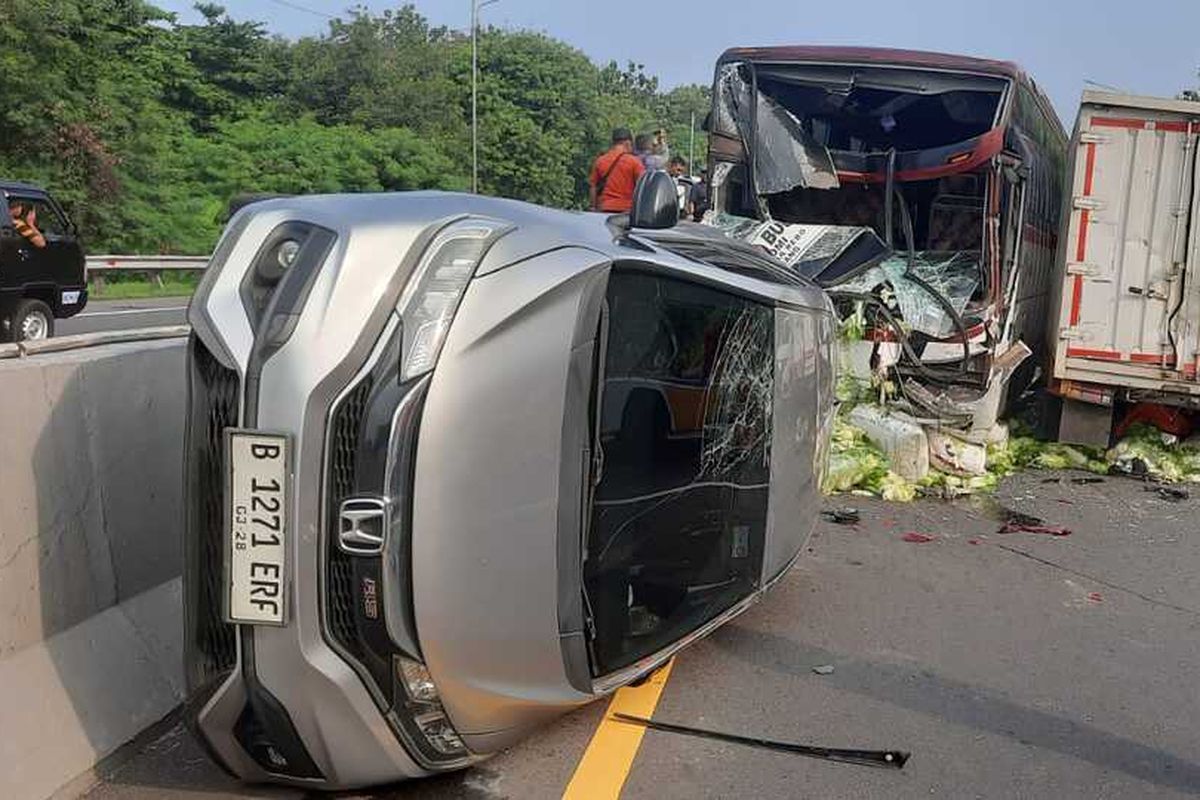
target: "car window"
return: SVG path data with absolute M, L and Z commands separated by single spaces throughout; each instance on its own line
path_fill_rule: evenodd
M 721 613 L 753 591 L 760 575 L 768 489 L 773 381 L 774 309 L 712 288 L 648 274 L 615 271 L 608 287 L 608 337 L 600 399 L 599 439 L 604 467 L 594 495 L 586 549 L 585 590 L 595 632 L 592 651 L 595 674 L 609 674 L 665 647 Z
M 10 208 L 15 201 L 21 203 L 27 208 L 32 210 L 34 223 L 37 229 L 45 236 L 65 236 L 67 232 L 67 226 L 60 214 L 45 199 L 35 199 L 16 196 L 10 196 L 8 201 Z

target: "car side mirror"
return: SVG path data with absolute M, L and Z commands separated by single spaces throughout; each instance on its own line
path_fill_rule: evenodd
M 645 172 L 639 179 L 635 187 L 630 215 L 630 227 L 645 229 L 665 229 L 674 227 L 679 222 L 679 203 L 675 180 L 666 172 L 659 170 Z

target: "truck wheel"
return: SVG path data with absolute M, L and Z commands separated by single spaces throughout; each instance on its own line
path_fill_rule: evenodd
M 32 299 L 26 299 L 17 304 L 11 317 L 11 333 L 13 341 L 23 341 L 47 339 L 54 335 L 54 319 L 53 314 L 49 306 L 40 300 Z

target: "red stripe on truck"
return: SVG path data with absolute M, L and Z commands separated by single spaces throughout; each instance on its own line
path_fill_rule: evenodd
M 1116 351 L 1095 349 L 1079 348 L 1067 348 L 1067 357 L 1090 358 L 1104 360 L 1121 360 L 1121 354 Z
M 1137 363 L 1168 366 L 1166 365 L 1174 365 L 1175 361 L 1175 357 L 1159 353 L 1132 353 L 1130 356 L 1130 361 Z
M 1083 197 L 1091 196 L 1093 189 L 1096 158 L 1096 146 L 1094 142 L 1087 142 L 1086 147 L 1086 156 L 1083 193 Z M 1085 260 L 1088 230 L 1090 223 L 1090 209 L 1083 209 L 1080 216 L 1075 261 L 1081 263 Z M 1073 326 L 1078 324 L 1080 317 L 1083 285 L 1082 276 L 1076 274 L 1073 285 L 1069 324 Z
M 1180 121 L 1169 121 L 1134 118 L 1092 117 L 1092 127 L 1107 127 L 1111 128 L 1160 130 L 1172 132 L 1188 132 L 1188 123 Z
M 1072 295 L 1069 324 L 1073 327 L 1078 324 L 1080 317 L 1082 294 L 1082 276 L 1076 275 L 1073 282 Z

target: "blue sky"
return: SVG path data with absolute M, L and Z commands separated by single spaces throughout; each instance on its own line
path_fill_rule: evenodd
M 1170 96 L 1196 82 L 1196 69 L 1200 64 L 1200 0 L 1008 0 L 1002 4 L 941 0 L 862 0 L 821 3 L 797 0 L 661 0 L 639 4 L 593 0 L 501 0 L 483 10 L 484 23 L 542 31 L 575 45 L 596 60 L 642 63 L 666 85 L 710 81 L 713 61 L 724 48 L 739 45 L 796 44 L 852 44 L 937 50 L 1008 59 L 1020 62 L 1049 93 L 1068 129 L 1072 123 L 1079 95 L 1087 80 L 1135 92 Z M 265 21 L 272 31 L 293 37 L 323 32 L 330 16 L 343 13 L 352 0 L 222 0 L 233 17 Z M 469 25 L 469 0 L 416 0 L 417 9 L 436 23 L 464 29 Z M 153 0 L 157 5 L 193 20 L 192 0 Z M 399 5 L 401 0 L 359 0 L 374 11 Z

